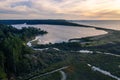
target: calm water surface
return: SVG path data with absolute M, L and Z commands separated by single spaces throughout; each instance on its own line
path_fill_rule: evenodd
M 72 22 L 80 24 L 89 25 L 99 27 L 111 29 L 118 30 L 120 30 L 120 20 L 79 20 L 75 21 L 70 21 Z
M 34 27 L 39 28 L 43 29 L 41 30 L 45 30 L 49 33 L 43 36 L 37 36 L 38 40 L 38 44 L 42 44 L 55 43 L 61 42 L 65 41 L 66 43 L 69 39 L 76 38 L 80 38 L 84 37 L 93 36 L 100 35 L 108 33 L 106 32 L 101 30 L 97 30 L 93 28 L 89 28 L 79 27 L 69 26 L 65 26 L 51 25 L 29 25 L 29 26 L 34 26 Z M 18 25 L 14 25 L 15 27 L 20 29 L 20 28 L 24 26 L 28 27 L 28 26 L 28 25 Z

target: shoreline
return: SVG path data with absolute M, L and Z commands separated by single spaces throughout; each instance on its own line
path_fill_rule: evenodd
M 109 48 L 110 48 L 109 45 L 109 44 L 113 46 L 111 47 L 115 47 L 116 45 L 119 46 L 118 43 L 120 43 L 120 31 L 116 30 L 108 29 L 104 28 L 100 28 L 92 26 L 86 26 L 88 25 L 84 26 L 86 25 L 81 26 L 82 25 L 76 24 L 80 26 L 77 26 L 78 27 L 94 28 L 98 30 L 102 30 L 108 33 L 100 35 L 88 37 L 78 38 L 69 39 L 67 43 L 69 43 L 71 39 L 72 40 L 76 40 L 76 42 L 82 44 L 80 45 L 84 46 L 84 48 L 88 49 L 88 48 L 93 50 L 93 49 L 97 50 L 96 49 L 101 51 L 104 52 L 104 51 L 108 53 L 113 53 L 118 54 L 119 51 L 111 52 Z M 31 44 L 32 45 L 32 42 L 31 41 L 34 41 L 33 40 L 29 41 Z M 41 45 L 39 44 L 33 44 L 36 45 Z M 98 48 L 100 47 L 105 47 L 103 48 Z M 38 48 L 35 50 L 39 49 L 41 48 Z M 53 46 L 55 44 L 54 42 Z M 45 43 L 44 45 L 46 45 Z M 31 45 L 30 47 L 32 47 Z M 89 41 L 86 41 L 87 40 Z
M 91 46 L 99 46 L 100 45 L 108 44 L 111 43 L 111 44 L 113 43 L 114 44 L 114 43 L 117 44 L 117 43 L 120 43 L 120 40 L 119 39 L 120 39 L 120 30 L 113 30 L 114 29 L 100 28 L 101 27 L 89 26 L 89 25 L 87 25 L 85 26 L 85 25 L 79 25 L 79 27 L 88 27 L 88 28 L 95 28 L 96 30 L 102 30 L 108 33 L 107 34 L 102 34 L 103 35 L 91 36 L 91 37 L 84 37 L 84 38 L 73 38 L 73 39 L 69 39 L 70 42 L 72 40 L 74 41 L 74 40 L 79 40 L 80 41 L 81 40 L 82 41 L 82 39 L 84 40 L 85 39 L 86 40 L 86 39 L 91 41 L 85 41 L 86 44 L 88 42 L 88 45 L 90 42 Z M 83 43 L 85 42 L 83 41 Z M 77 23 L 76 23 L 77 24 Z M 81 42 L 82 43 L 82 42 Z M 97 45 L 98 44 L 98 45 Z
M 115 32 L 120 31 L 120 30 L 116 30 L 104 28 L 97 27 L 93 26 L 87 25 L 78 24 L 78 28 L 79 27 L 92 28 L 96 29 L 97 30 L 102 30 L 108 33 L 100 35 L 95 36 L 87 37 L 83 37 L 85 38 L 90 38 L 102 36 L 106 36 L 110 34 L 113 34 Z M 80 40 L 82 38 L 74 38 L 72 39 L 68 39 L 71 40 Z M 75 24 L 77 24 L 76 22 Z M 72 23 L 72 22 L 71 21 L 71 23 Z
M 73 26 L 76 27 L 80 27 L 89 28 L 93 28 L 97 30 L 101 30 L 106 32 L 107 33 L 97 35 L 93 36 L 95 35 L 91 36 L 78 38 L 74 38 L 68 39 L 67 43 L 68 42 L 70 41 L 68 40 L 78 40 L 82 38 L 94 37 L 103 35 L 103 36 L 113 32 L 114 30 L 102 28 L 98 28 L 93 26 L 84 25 L 80 26 L 82 25 L 78 26 Z M 32 47 L 32 42 L 36 41 L 38 38 L 36 38 L 38 36 L 34 36 L 36 37 L 30 41 L 26 43 L 28 44 L 27 45 L 30 47 Z M 63 25 L 66 26 L 68 25 Z M 79 25 L 78 23 L 77 25 Z M 76 23 L 75 22 L 75 24 L 76 24 Z M 70 27 L 71 27 L 71 26 L 70 25 Z M 63 40 L 63 42 L 64 42 L 64 41 Z M 61 42 L 60 41 L 60 43 L 61 43 Z M 45 43 L 45 45 L 46 45 L 46 44 Z

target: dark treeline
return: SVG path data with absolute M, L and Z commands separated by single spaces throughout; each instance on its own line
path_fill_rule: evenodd
M 57 48 L 61 50 L 70 51 L 70 50 L 73 51 L 77 51 L 81 49 L 84 49 L 84 47 L 82 47 L 82 45 L 80 43 L 76 42 L 61 42 L 63 43 L 58 43 L 50 44 L 52 43 L 48 44 L 45 45 L 43 44 L 44 45 L 40 44 L 33 46 L 35 48 L 42 48 L 40 49 L 44 48 L 42 49 L 47 48 Z
M 90 37 L 86 38 L 83 38 L 79 39 L 78 38 L 79 42 L 67 42 L 57 43 L 51 44 L 53 43 L 45 44 L 42 45 L 42 44 L 33 45 L 34 48 L 42 48 L 40 49 L 49 48 L 57 48 L 61 50 L 68 51 L 72 51 L 87 50 L 98 51 L 105 52 L 109 53 L 118 54 L 120 53 L 120 42 L 108 43 L 100 45 L 96 45 L 95 47 L 95 45 L 91 45 L 90 41 L 93 41 L 88 38 Z
M 18 36 L 19 37 L 23 39 L 23 40 L 27 40 L 24 38 L 30 38 L 36 35 L 42 34 L 41 35 L 48 33 L 46 31 L 39 29 L 31 27 L 26 28 L 26 27 L 21 28 L 23 29 L 17 29 L 13 27 L 8 25 L 9 26 L 3 25 L 1 23 L 0 27 L 1 31 L 0 32 L 2 36 L 9 36 L 9 34 Z
M 4 25 L 0 24 L 0 80 L 3 79 L 7 79 L 11 80 L 10 79 L 14 80 L 15 76 L 22 74 L 22 73 L 29 72 L 29 68 L 25 68 L 28 67 L 27 61 L 28 62 L 24 57 L 24 54 L 31 54 L 32 52 L 31 48 L 27 47 L 26 45 L 26 41 L 37 35 L 43 35 L 47 33 L 47 32 L 40 29 L 38 29 L 31 27 L 27 28 L 17 29 L 13 27 L 8 25 Z
M 74 26 L 79 26 L 79 24 L 72 23 L 65 20 L 0 20 L 0 23 L 9 25 L 14 24 L 24 24 L 25 23 L 34 25 L 37 24 L 43 24 L 56 25 L 61 25 Z

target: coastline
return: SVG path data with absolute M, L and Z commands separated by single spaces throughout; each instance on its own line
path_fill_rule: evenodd
M 111 35 L 115 35 L 115 34 L 120 32 L 118 31 L 109 29 L 99 28 L 101 29 L 98 28 L 96 29 L 107 31 L 108 33 L 107 34 L 95 36 L 89 37 L 90 39 L 97 38 L 97 39 L 94 39 L 95 42 L 96 40 L 97 42 L 98 38 L 100 39 L 100 38 L 104 39 L 104 37 L 110 37 Z M 28 41 L 31 42 L 35 40 L 37 39 L 32 39 L 34 40 Z M 36 49 L 34 48 L 33 48 L 34 50 Z M 109 54 L 112 55 L 114 54 Z M 93 28 L 92 26 L 91 28 Z M 39 51 L 41 51 L 40 49 Z M 109 55 L 108 53 L 107 55 Z M 96 27 L 95 26 L 95 28 L 96 28 Z M 118 35 L 119 35 L 119 34 L 118 33 Z M 117 37 L 117 36 L 116 35 L 116 37 Z M 87 38 L 87 37 L 86 36 L 86 38 Z M 109 42 L 109 41 L 108 40 L 108 42 Z M 116 55 L 115 54 L 115 56 L 116 56 Z M 113 57 L 114 57 L 114 56 L 113 55 Z
M 118 52 L 120 51 L 116 51 L 112 50 L 115 52 L 111 52 L 112 48 L 110 51 L 109 47 L 110 49 L 109 45 L 111 45 L 113 48 L 117 46 L 115 45 L 119 46 L 118 43 L 120 43 L 120 39 L 119 41 L 120 35 L 120 31 L 116 30 L 109 29 L 103 28 L 99 28 L 94 26 L 82 25 L 76 24 L 78 28 L 79 27 L 94 28 L 98 30 L 102 30 L 108 32 L 105 34 L 94 36 L 88 37 L 84 37 L 84 40 L 83 38 L 79 38 L 75 39 L 77 38 L 69 39 L 67 43 L 69 44 L 70 40 L 78 40 L 76 42 L 83 46 L 83 48 L 90 49 L 91 50 L 95 50 L 99 51 L 99 50 L 103 52 L 106 51 L 104 52 L 111 53 L 115 53 L 120 54 Z M 28 44 L 31 43 L 37 39 L 35 39 L 30 41 L 28 41 L 30 42 L 26 44 Z M 38 45 L 35 43 L 34 46 L 35 47 Z M 32 45 L 33 44 L 28 45 L 30 46 L 31 48 L 32 46 L 29 45 Z M 72 24 L 71 22 L 70 24 Z M 74 22 L 73 24 L 75 24 Z M 39 48 L 38 46 L 37 48 Z M 87 40 L 89 41 L 86 41 Z
M 70 23 L 70 27 L 73 26 L 71 24 L 74 24 L 75 25 L 75 24 L 79 26 L 74 26 L 75 27 L 80 27 L 89 28 L 93 28 L 97 30 L 101 30 L 106 32 L 107 33 L 97 35 L 93 36 L 95 35 L 91 36 L 87 36 L 89 37 L 93 37 L 97 36 L 106 35 L 113 32 L 114 31 L 109 29 L 99 28 L 95 27 L 86 25 L 81 25 L 74 23 Z M 36 37 L 38 36 L 35 36 L 34 39 L 28 42 L 27 45 L 31 47 L 32 46 L 32 42 L 36 41 L 37 40 Z M 72 38 L 76 40 L 78 39 L 85 38 L 88 38 L 86 37 L 82 37 L 80 38 Z M 70 40 L 72 39 L 68 39 L 68 43 L 69 41 Z M 67 26 L 69 25 L 65 25 L 63 26 Z M 68 21 L 68 23 L 69 23 L 69 22 Z M 50 25 L 51 25 L 51 24 L 50 23 Z M 64 42 L 64 41 L 63 40 L 63 42 Z
M 79 27 L 83 27 L 94 28 L 97 30 L 102 30 L 108 33 L 106 34 L 105 34 L 94 36 L 88 37 L 84 37 L 84 39 L 89 39 L 91 43 L 92 40 L 92 44 L 95 42 L 99 42 L 101 39 L 102 41 L 106 39 L 105 44 L 108 43 L 116 42 L 120 42 L 119 37 L 120 39 L 120 30 L 116 30 L 104 28 L 96 27 L 95 26 L 83 25 L 80 24 L 80 26 L 78 23 Z M 80 40 L 83 38 L 74 38 L 72 39 L 68 39 L 71 40 Z M 77 24 L 76 22 L 75 24 Z M 114 40 L 113 41 L 113 39 L 114 39 Z

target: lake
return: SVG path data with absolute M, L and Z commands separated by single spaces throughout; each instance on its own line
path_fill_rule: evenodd
M 19 29 L 21 29 L 21 27 L 25 27 L 32 26 L 38 28 L 42 28 L 40 29 L 45 30 L 49 33 L 43 36 L 37 36 L 38 42 L 38 44 L 42 44 L 55 43 L 59 43 L 64 41 L 65 42 L 66 42 L 70 39 L 77 38 L 81 38 L 86 37 L 100 35 L 108 33 L 106 32 L 101 30 L 97 30 L 93 28 L 88 28 L 80 27 L 68 26 L 54 25 L 29 25 L 23 24 L 20 24 L 16 25 L 12 25 L 15 27 Z

